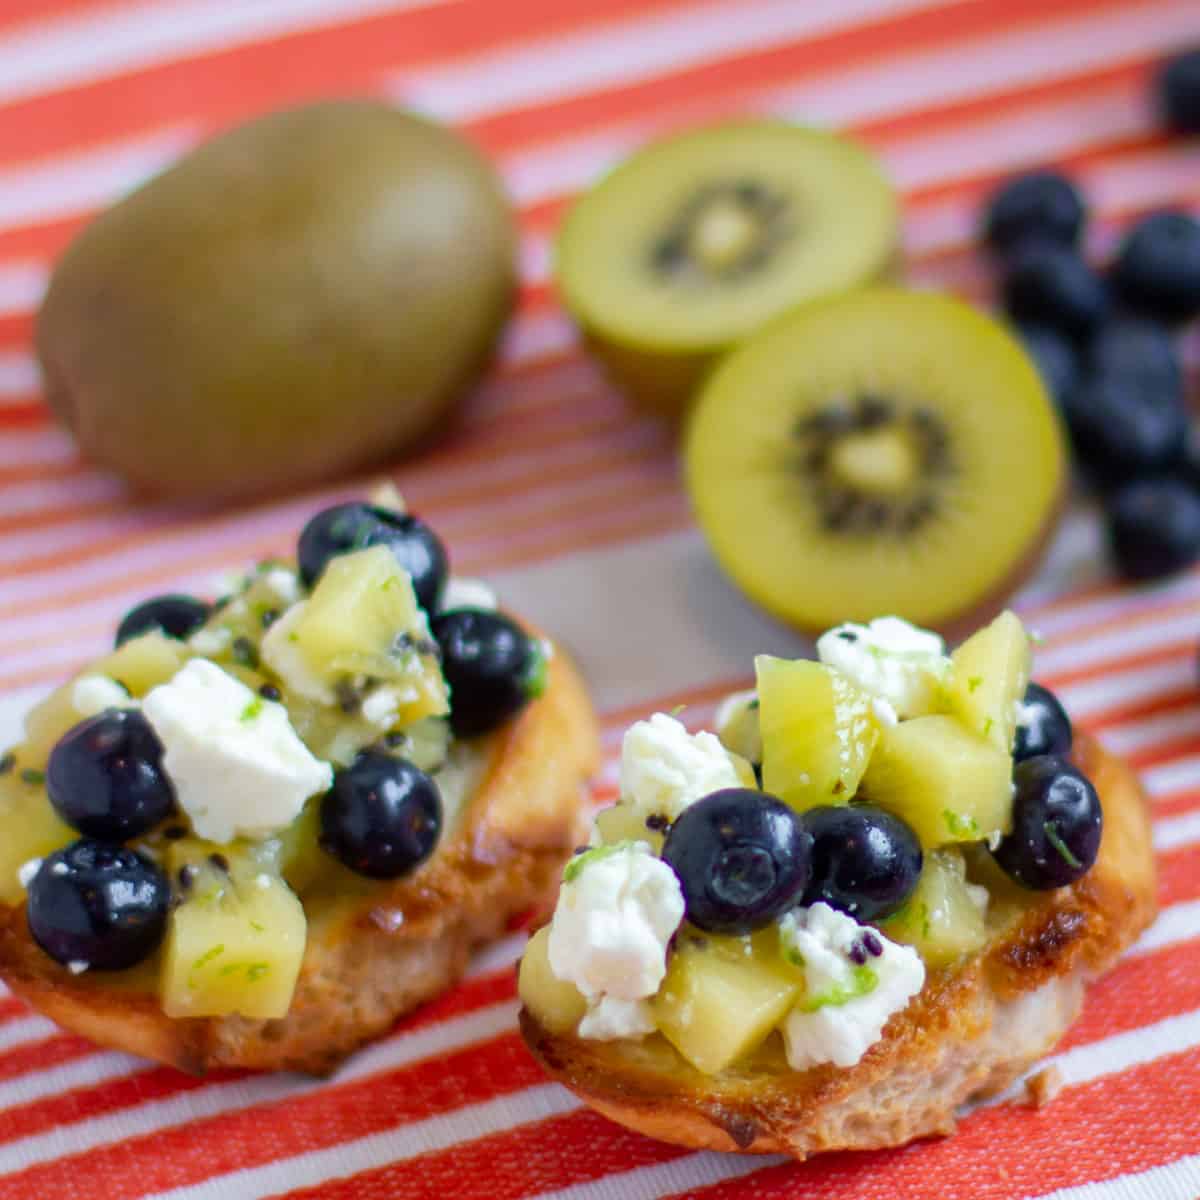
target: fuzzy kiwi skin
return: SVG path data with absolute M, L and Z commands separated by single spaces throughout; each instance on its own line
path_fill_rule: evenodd
M 70 245 L 55 271 L 36 323 L 36 344 L 49 403 L 89 456 L 149 493 L 228 500 L 310 484 L 394 455 L 430 433 L 487 361 L 515 297 L 515 228 L 508 203 L 493 170 L 465 140 L 430 121 L 370 101 L 327 101 L 265 116 L 213 139 L 92 221 Z

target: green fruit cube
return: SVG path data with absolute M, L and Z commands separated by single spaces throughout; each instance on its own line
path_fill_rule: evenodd
M 974 634 L 953 652 L 951 676 L 947 688 L 948 710 L 973 732 L 989 740 L 1006 754 L 1011 754 L 1015 735 L 1018 703 L 1023 702 L 1031 671 L 1031 649 L 1029 636 L 1018 618 L 1010 611 L 1005 611 L 990 624 Z

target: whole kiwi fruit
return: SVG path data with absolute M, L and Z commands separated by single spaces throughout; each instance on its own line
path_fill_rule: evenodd
M 494 171 L 464 139 L 432 122 L 373 101 L 324 101 L 253 120 L 209 141 L 93 220 L 70 244 L 54 273 L 36 324 L 36 343 L 49 403 L 89 457 L 151 493 L 225 500 L 310 484 L 401 451 L 430 430 L 485 364 L 511 307 L 515 286 L 515 230 L 509 206 Z

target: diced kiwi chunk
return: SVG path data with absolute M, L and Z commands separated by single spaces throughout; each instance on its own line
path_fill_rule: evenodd
M 123 684 L 133 697 L 141 698 L 153 688 L 170 680 L 190 656 L 186 644 L 154 630 L 129 640 L 112 652 L 91 665 L 86 673 L 105 675 Z
M 930 848 L 957 842 L 974 842 L 1010 828 L 1012 759 L 992 742 L 968 730 L 953 717 L 930 714 L 883 729 L 863 779 L 863 792 L 872 802 L 898 815 L 914 829 L 924 847 Z
M 59 819 L 48 799 L 44 784 L 44 758 L 32 755 L 24 745 L 10 752 L 13 762 L 0 777 L 0 905 L 17 905 L 23 902 L 25 891 L 17 875 L 21 867 L 30 860 L 40 858 L 72 841 L 78 834 Z
M 397 727 L 449 711 L 447 691 L 425 617 L 416 600 L 411 580 L 387 547 L 376 546 L 332 559 L 289 634 L 315 676 L 334 688 L 348 680 L 363 679 L 382 681 L 396 689 Z
M 521 1001 L 547 1030 L 556 1034 L 567 1034 L 573 1032 L 588 1010 L 586 1000 L 573 984 L 559 979 L 551 970 L 548 953 L 550 927 L 546 926 L 534 933 L 529 942 L 519 968 L 518 989 Z
M 604 845 L 617 845 L 623 842 L 640 841 L 648 843 L 656 854 L 660 851 L 664 840 L 663 829 L 653 829 L 647 826 L 644 817 L 629 804 L 618 803 L 600 811 L 595 817 L 595 826 Z
M 881 927 L 888 937 L 915 948 L 928 967 L 948 966 L 983 947 L 987 937 L 984 910 L 973 897 L 965 877 L 965 863 L 958 848 L 950 847 L 932 852 L 926 856 L 921 876 L 916 888 L 902 909 L 882 923 Z
M 764 789 L 801 811 L 815 806 L 848 803 L 856 793 L 880 732 L 867 696 L 840 673 L 818 662 L 759 656 L 755 659 L 763 755 L 762 774 Z
M 949 710 L 968 728 L 989 740 L 1006 754 L 1011 754 L 1016 728 L 1018 704 L 1023 701 L 1031 674 L 1031 647 L 1029 637 L 1020 620 L 1010 611 L 1004 611 L 990 624 L 977 632 L 959 646 L 952 654 L 952 669 L 947 691 Z
M 763 750 L 759 716 L 759 702 L 756 692 L 746 691 L 731 696 L 719 707 L 716 720 L 716 732 L 723 745 L 731 752 L 740 756 L 752 764 L 762 765 Z
M 757 1048 L 786 1015 L 802 993 L 803 977 L 779 958 L 776 931 L 769 929 L 759 934 L 740 937 L 702 936 L 685 929 L 679 936 L 663 983 L 652 1002 L 657 1027 L 685 1059 L 703 1073 L 716 1074 Z
M 180 903 L 171 912 L 164 949 L 159 993 L 165 1013 L 173 1018 L 239 1015 L 255 1019 L 280 1019 L 288 1013 L 305 951 L 307 924 L 302 904 L 283 879 L 274 873 L 258 848 L 250 846 L 220 846 L 195 839 L 184 839 L 170 845 L 166 863 L 176 886 Z

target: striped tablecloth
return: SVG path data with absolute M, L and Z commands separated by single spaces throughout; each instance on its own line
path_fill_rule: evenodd
M 320 95 L 368 91 L 453 120 L 496 158 L 521 213 L 523 290 L 500 363 L 439 449 L 394 471 L 406 496 L 449 540 L 458 572 L 490 577 L 511 606 L 556 631 L 581 659 L 593 686 L 611 756 L 623 725 L 638 714 L 687 702 L 687 718 L 704 721 L 715 696 L 746 679 L 754 651 L 801 652 L 804 645 L 754 612 L 717 574 L 689 520 L 669 435 L 629 414 L 583 356 L 548 284 L 548 242 L 570 195 L 653 132 L 748 110 L 850 126 L 882 155 L 905 198 L 909 277 L 985 300 L 991 284 L 971 241 L 978 200 L 1002 173 L 1053 158 L 1077 173 L 1093 203 L 1092 249 L 1101 256 L 1130 217 L 1167 200 L 1200 206 L 1200 143 L 1167 140 L 1154 121 L 1146 72 L 1162 53 L 1200 36 L 1199 0 L 708 0 L 0 0 L 0 745 L 15 738 L 21 714 L 50 684 L 103 648 L 120 613 L 156 588 L 201 588 L 217 569 L 287 550 L 302 519 L 319 504 L 357 492 L 363 481 L 217 517 L 173 506 L 133 504 L 116 481 L 83 465 L 42 408 L 29 348 L 31 317 L 56 252 L 91 213 L 207 135 L 253 112 Z M 1094 513 L 1070 514 L 1045 569 L 1019 603 L 1046 639 L 1037 666 L 1081 721 L 1138 763 L 1154 800 L 1163 915 L 1125 962 L 1092 992 L 1084 1015 L 1054 1057 L 1068 1086 L 1043 1112 L 1006 1104 L 975 1112 L 952 1140 L 801 1165 L 683 1152 L 617 1129 L 542 1078 L 514 1032 L 514 938 L 489 952 L 468 980 L 323 1083 L 283 1076 L 189 1078 L 66 1036 L 7 996 L 0 998 L 0 1200 L 237 1199 L 281 1194 L 341 1198 L 569 1196 L 578 1200 L 693 1194 L 724 1198 L 1072 1197 L 1081 1200 L 1160 1200 L 1200 1196 L 1200 711 L 1194 653 L 1200 630 L 1200 574 L 1136 592 L 1106 578 Z

